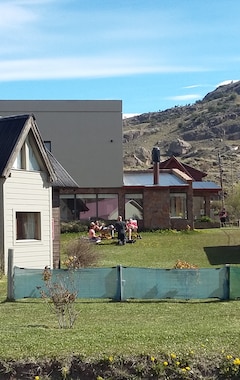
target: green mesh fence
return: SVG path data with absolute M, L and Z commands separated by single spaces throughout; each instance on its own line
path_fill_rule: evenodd
M 111 268 L 96 268 L 80 269 L 72 272 L 65 270 L 52 270 L 52 278 L 53 282 L 63 282 L 67 289 L 76 291 L 79 298 L 103 298 L 116 300 L 135 299 L 206 299 L 210 298 L 229 299 L 229 267 L 197 269 L 172 269 L 130 268 L 120 266 Z M 39 298 L 41 289 L 45 291 L 45 286 L 42 276 L 43 271 L 35 269 L 24 269 L 15 267 L 13 275 L 13 299 L 30 298 Z M 231 271 L 231 278 L 237 285 L 230 287 L 232 296 L 238 294 L 235 298 L 239 296 L 240 292 L 237 288 L 240 276 L 240 267 L 238 272 Z
M 204 299 L 211 298 L 228 299 L 228 272 L 226 267 L 214 269 L 210 268 L 202 269 L 163 269 L 129 268 L 124 268 L 123 273 L 123 281 L 122 298 L 125 299 L 169 299 Z
M 120 290 L 119 287 L 119 282 L 117 279 L 119 271 L 115 266 L 114 268 L 104 268 L 82 269 L 74 271 L 60 270 L 52 270 L 52 281 L 56 283 L 61 283 L 69 290 L 77 292 L 78 298 L 102 298 L 119 299 Z M 14 268 L 13 283 L 13 299 L 30 298 L 41 298 L 41 291 L 47 291 L 43 278 L 43 270 L 33 269 L 25 269 L 16 267 Z
M 230 299 L 239 299 L 240 297 L 240 268 L 238 267 L 230 267 L 230 296 L 229 294 Z

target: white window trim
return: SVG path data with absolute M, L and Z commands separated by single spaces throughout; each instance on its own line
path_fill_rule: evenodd
M 34 244 L 39 245 L 43 245 L 43 238 L 42 233 L 43 229 L 42 220 L 42 214 L 41 210 L 37 210 L 35 209 L 33 210 L 28 208 L 24 208 L 20 207 L 22 208 L 17 208 L 12 210 L 13 231 L 13 246 L 16 245 L 21 245 L 25 244 L 29 245 Z M 16 215 L 17 211 L 18 212 L 35 213 L 39 213 L 40 215 L 40 228 L 41 238 L 40 240 L 36 239 L 17 239 L 16 217 Z

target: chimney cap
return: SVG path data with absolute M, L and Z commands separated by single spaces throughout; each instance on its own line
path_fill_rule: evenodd
M 160 148 L 158 147 L 153 147 L 152 152 L 152 161 L 155 162 L 160 162 Z

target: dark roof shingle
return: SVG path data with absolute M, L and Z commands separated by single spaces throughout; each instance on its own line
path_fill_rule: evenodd
M 52 184 L 53 187 L 67 187 L 71 188 L 71 187 L 75 188 L 79 187 L 79 186 L 70 175 L 62 166 L 53 155 L 50 151 L 46 149 L 48 156 L 50 162 L 52 166 L 56 176 L 56 179 Z
M 0 117 L 0 176 L 1 176 L 18 141 L 24 128 L 25 124 L 29 117 L 29 115 L 18 115 L 20 116 L 3 117 L 5 118 Z

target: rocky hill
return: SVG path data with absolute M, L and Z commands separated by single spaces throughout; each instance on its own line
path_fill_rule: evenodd
M 151 152 L 153 146 L 159 146 L 162 161 L 173 155 L 177 157 L 183 162 L 196 168 L 208 173 L 207 180 L 213 180 L 218 183 L 222 180 L 225 188 L 230 188 L 240 180 L 240 81 L 216 88 L 213 92 L 208 93 L 203 99 L 191 105 L 181 106 L 177 106 L 163 111 L 146 113 L 130 118 L 123 120 L 123 135 L 124 169 L 132 169 L 149 168 L 151 165 Z

